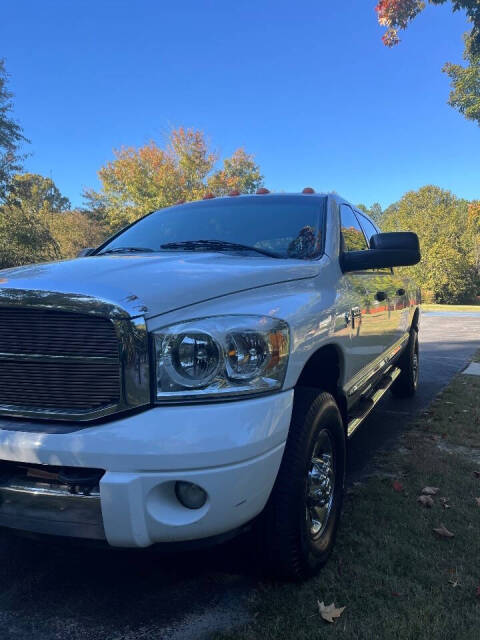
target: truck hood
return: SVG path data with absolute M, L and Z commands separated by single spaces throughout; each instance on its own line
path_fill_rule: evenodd
M 318 262 L 232 255 L 219 253 L 202 253 L 171 252 L 164 254 L 158 254 L 93 256 L 59 262 L 30 265 L 0 271 L 0 304 L 3 299 L 16 298 L 16 292 L 46 292 L 84 298 L 96 298 L 122 308 L 132 317 L 142 315 L 148 318 L 190 305 L 237 292 L 289 281 L 315 277 L 321 268 Z

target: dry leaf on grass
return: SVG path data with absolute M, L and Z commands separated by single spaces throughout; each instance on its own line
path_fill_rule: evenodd
M 440 502 L 443 508 L 446 509 L 450 508 L 450 506 L 448 503 L 448 498 L 444 497 L 441 497 L 440 500 Z
M 429 486 L 422 488 L 422 494 L 429 495 L 436 495 L 439 491 L 440 489 L 437 487 L 427 487 Z
M 318 601 L 318 605 L 320 614 L 323 619 L 330 623 L 333 623 L 335 618 L 339 618 L 343 612 L 346 607 L 342 607 L 336 608 L 333 602 L 330 605 L 326 606 L 322 600 L 322 602 Z
M 444 537 L 449 538 L 454 537 L 454 533 L 450 532 L 445 526 L 444 524 L 440 524 L 440 526 L 436 528 L 433 529 L 434 532 L 441 537 Z
M 433 506 L 434 502 L 431 496 L 429 495 L 422 495 L 417 498 L 417 501 L 421 503 L 424 507 L 428 507 L 429 508 Z
M 449 571 L 451 575 L 450 579 L 447 581 L 453 586 L 451 587 L 455 588 L 459 586 L 462 586 L 460 580 L 457 570 L 458 569 L 450 569 Z
M 397 492 L 402 492 L 404 488 L 402 484 L 400 482 L 396 481 L 395 480 L 392 484 L 393 489 Z
M 476 497 L 478 498 L 475 498 L 475 500 L 478 506 L 480 506 L 480 497 Z

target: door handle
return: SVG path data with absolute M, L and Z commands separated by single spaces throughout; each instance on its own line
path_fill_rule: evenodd
M 399 288 L 396 293 L 397 293 L 398 296 L 402 296 L 406 293 L 404 288 Z
M 381 291 L 378 291 L 375 295 L 375 299 L 378 301 L 384 301 L 386 298 L 387 297 L 385 292 Z

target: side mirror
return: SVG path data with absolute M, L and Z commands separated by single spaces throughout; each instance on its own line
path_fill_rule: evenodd
M 421 261 L 421 256 L 418 237 L 415 233 L 409 232 L 396 232 L 392 233 L 382 233 L 373 235 L 370 240 L 370 249 L 362 251 L 353 251 L 343 253 L 341 257 L 341 265 L 343 272 L 356 271 L 370 269 L 377 269 L 402 266 L 410 266 L 416 264 Z
M 85 248 L 81 250 L 78 252 L 76 257 L 78 258 L 82 257 L 86 257 L 92 254 L 95 250 L 96 249 L 91 247 L 89 248 Z

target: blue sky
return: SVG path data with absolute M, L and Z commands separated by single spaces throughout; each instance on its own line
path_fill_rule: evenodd
M 170 127 L 181 125 L 203 129 L 221 154 L 230 155 L 239 145 L 255 155 L 270 189 L 299 192 L 306 184 L 325 191 L 334 190 L 353 202 L 390 204 L 407 191 L 432 182 L 468 199 L 480 197 L 479 160 L 480 128 L 446 105 L 450 81 L 440 70 L 445 61 L 462 62 L 462 34 L 468 26 L 462 13 L 452 14 L 450 5 L 429 8 L 413 22 L 397 49 L 384 48 L 374 9 L 377 0 L 346 0 L 338 2 L 319 0 L 128 0 L 42 0 L 4 0 L 0 25 L 0 56 L 5 58 L 15 96 L 15 115 L 31 141 L 26 170 L 51 176 L 74 205 L 81 205 L 83 187 L 98 187 L 97 170 L 112 157 L 112 147 L 143 144 L 152 138 L 161 142 Z

